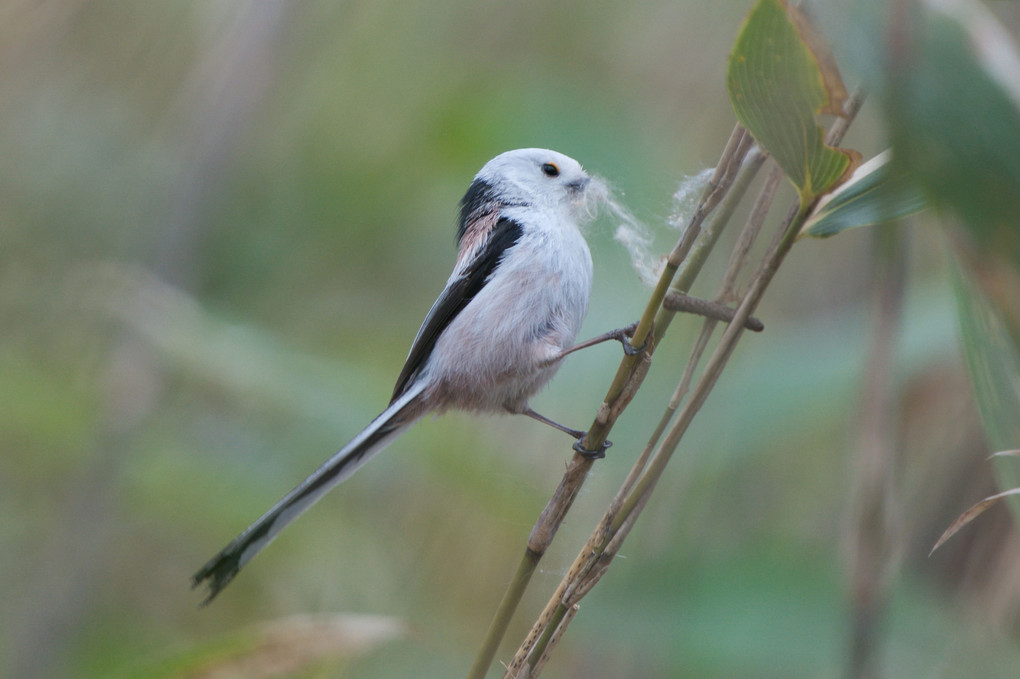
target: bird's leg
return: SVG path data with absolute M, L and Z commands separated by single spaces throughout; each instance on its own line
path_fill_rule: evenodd
M 580 444 L 587 434 L 587 431 L 572 429 L 556 422 L 542 415 L 529 407 L 525 407 L 520 413 L 553 427 L 567 434 L 576 440 L 573 449 L 584 457 L 591 459 L 600 459 L 605 457 L 605 451 L 612 446 L 612 441 L 605 440 L 597 450 L 589 450 Z
M 586 435 L 586 431 L 572 429 L 554 421 L 542 415 L 529 407 L 528 407 L 520 413 L 538 421 L 548 425 L 571 436 L 572 438 L 579 439 Z
M 647 340 L 641 347 L 634 347 L 629 341 L 637 327 L 637 322 L 625 327 L 610 331 L 574 345 L 556 356 L 545 361 L 544 365 L 552 365 L 572 353 L 607 341 L 614 340 L 621 342 L 625 354 L 629 356 L 639 354 L 646 350 L 648 344 Z

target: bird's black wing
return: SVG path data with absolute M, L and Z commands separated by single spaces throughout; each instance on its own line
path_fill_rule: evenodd
M 461 276 L 448 285 L 433 305 L 420 328 L 396 383 L 391 401 L 396 400 L 407 388 L 429 357 L 440 335 L 461 310 L 473 299 L 484 286 L 504 253 L 518 242 L 522 234 L 522 227 L 517 221 L 500 217 L 485 242 Z

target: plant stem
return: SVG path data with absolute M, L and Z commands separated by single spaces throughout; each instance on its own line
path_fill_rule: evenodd
M 615 500 L 579 554 L 528 637 L 537 641 L 533 646 L 526 640 L 507 669 L 506 677 L 514 677 L 525 662 L 533 668 L 538 659 L 546 650 L 538 641 L 552 637 L 543 630 L 550 610 L 575 604 L 597 582 L 616 553 L 606 548 L 611 545 L 617 550 L 649 497 L 684 432 L 710 392 L 744 329 L 743 324 L 760 299 L 783 259 L 791 247 L 808 212 L 806 207 L 792 214 L 784 223 L 778 242 L 774 243 L 747 293 L 691 396 L 660 448 L 622 504 Z
M 617 512 L 612 504 L 577 557 L 547 606 L 546 611 L 575 605 L 600 579 L 642 510 L 684 432 L 710 392 L 744 329 L 742 324 L 756 305 L 775 272 L 792 245 L 808 211 L 805 206 L 787 220 L 778 242 L 773 244 L 750 288 L 737 310 L 734 322 L 729 325 L 684 408 L 656 454 Z M 533 646 L 526 642 L 518 650 L 504 677 L 510 679 L 519 675 L 525 664 L 531 667 L 524 676 L 533 677 L 538 659 L 548 651 L 540 642 L 544 639 L 562 636 L 563 630 L 538 629 L 551 622 L 544 613 L 528 637 L 538 640 Z
M 529 549 L 525 553 L 510 584 L 507 589 L 487 632 L 480 650 L 468 674 L 469 679 L 483 679 L 502 639 L 530 579 L 537 567 L 540 557 Z
M 663 308 L 672 311 L 699 315 L 715 321 L 727 323 L 732 321 L 735 310 L 721 303 L 693 297 L 677 292 L 670 292 L 663 301 Z M 744 322 L 745 329 L 755 332 L 760 332 L 764 330 L 764 326 L 760 320 L 754 317 L 750 317 Z
M 721 300 L 730 300 L 733 296 L 736 278 L 743 268 L 750 249 L 759 234 L 783 176 L 781 169 L 777 166 L 773 166 L 762 187 L 747 220 L 734 246 L 717 298 Z M 680 381 L 661 419 L 642 454 L 643 458 L 647 457 L 658 443 L 662 435 L 689 389 L 694 374 L 717 324 L 714 320 L 709 319 L 704 322 Z M 624 493 L 629 493 L 633 481 L 629 480 L 621 489 Z M 667 320 L 673 317 L 671 313 L 665 308 L 659 312 Z M 667 323 L 657 323 L 656 328 L 665 327 Z M 641 469 L 646 463 L 642 460 Z
M 675 315 L 675 310 L 668 308 L 666 302 L 671 295 L 687 292 L 692 286 L 708 256 L 767 157 L 759 149 L 755 148 L 748 152 L 746 162 L 702 237 L 692 249 L 690 255 L 679 272 L 667 296 L 657 314 L 654 325 L 655 334 L 654 345 L 658 344 L 670 325 Z M 630 473 L 618 492 L 618 501 L 622 503 L 622 498 L 629 492 L 669 423 L 680 401 L 680 386 L 646 445 L 633 465 Z M 695 351 L 699 357 L 710 335 L 703 332 L 698 341 Z M 693 369 L 689 363 L 682 385 L 690 380 L 689 371 Z M 703 327 L 714 328 L 714 323 L 707 321 Z M 746 239 L 742 232 L 738 242 Z
M 731 189 L 720 203 L 718 211 L 701 239 L 693 247 L 678 274 L 671 288 L 673 292 L 687 293 L 700 273 L 709 255 L 758 172 L 768 156 L 755 147 L 748 154 L 745 162 Z M 660 308 L 655 319 L 655 343 L 662 339 L 674 316 L 674 310 Z
M 754 144 L 753 138 L 738 124 L 732 132 L 711 180 L 694 212 L 689 219 L 677 244 L 667 257 L 664 269 L 650 298 L 632 339 L 634 346 L 642 346 L 652 335 L 656 318 L 663 300 L 670 289 L 677 272 L 701 234 L 703 221 L 727 196 L 744 162 L 746 156 Z M 624 358 L 608 391 L 606 399 L 589 432 L 586 446 L 592 450 L 592 444 L 601 445 L 617 417 L 608 417 L 615 410 L 616 416 L 622 411 L 636 387 L 632 382 L 640 359 L 649 356 L 648 352 Z M 655 339 L 662 336 L 657 330 L 650 344 L 650 350 L 654 351 Z
M 744 330 L 744 324 L 759 302 L 782 262 L 799 236 L 800 230 L 817 199 L 805 204 L 798 200 L 789 210 L 750 285 L 687 401 L 665 439 L 634 485 L 630 488 L 637 466 L 632 471 L 555 592 L 507 669 L 505 679 L 520 677 L 534 678 L 554 644 L 560 639 L 573 616 L 556 615 L 558 611 L 576 610 L 576 603 L 595 586 L 607 569 L 643 509 L 688 426 L 711 392 Z M 834 145 L 839 142 L 863 101 L 864 95 L 859 89 L 848 100 L 845 107 L 846 118 L 839 118 L 827 135 L 827 143 Z M 741 237 L 730 260 L 733 267 L 742 268 L 750 242 Z M 726 275 L 723 290 L 733 285 L 736 276 Z M 665 416 L 656 430 L 656 439 L 669 419 Z M 550 630 L 553 620 L 558 620 L 558 628 Z M 706 319 L 706 325 L 716 323 Z M 655 446 L 650 443 L 645 452 Z
M 670 256 L 631 339 L 634 346 L 647 346 L 644 352 L 623 358 L 605 398 L 583 443 L 589 450 L 601 446 L 619 415 L 626 407 L 649 369 L 654 348 L 653 328 L 656 315 L 679 267 L 701 232 L 701 224 L 726 196 L 754 143 L 752 137 L 739 125 L 735 125 L 711 180 Z M 539 561 L 553 539 L 563 519 L 584 482 L 594 460 L 575 454 L 557 488 L 532 529 L 525 555 L 510 587 L 504 595 L 469 674 L 467 679 L 483 679 L 492 661 L 511 618 Z M 528 569 L 522 564 L 533 558 L 535 563 Z

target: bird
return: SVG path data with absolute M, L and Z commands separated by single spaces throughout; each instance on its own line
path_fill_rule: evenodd
M 592 280 L 592 259 L 580 227 L 592 219 L 599 202 L 605 199 L 604 183 L 594 180 L 575 159 L 548 149 L 528 148 L 502 152 L 483 165 L 461 200 L 456 234 L 457 254 L 453 272 L 419 328 L 395 384 L 389 405 L 347 444 L 192 575 L 192 587 L 209 586 L 202 606 L 213 600 L 240 570 L 291 522 L 425 415 L 450 410 L 523 414 L 565 432 L 576 439 L 573 449 L 590 458 L 603 457 L 608 441 L 594 451 L 581 445 L 587 432 L 566 427 L 534 411 L 528 402 L 555 374 L 564 355 L 609 339 L 619 340 L 628 354 L 640 351 L 627 342 L 634 326 L 612 331 L 576 345 L 574 341 L 587 312 Z

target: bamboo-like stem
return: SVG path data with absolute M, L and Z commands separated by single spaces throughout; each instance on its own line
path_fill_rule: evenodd
M 737 299 L 735 294 L 736 286 L 736 278 L 743 269 L 751 248 L 756 240 L 762 228 L 773 203 L 777 191 L 784 178 L 781 168 L 777 165 L 773 165 L 753 205 L 746 224 L 735 245 L 720 287 L 719 300 L 728 303 Z
M 750 249 L 759 234 L 783 176 L 781 169 L 777 166 L 773 166 L 762 187 L 745 224 L 735 244 L 717 296 L 719 300 L 734 300 L 734 290 L 737 276 L 743 268 Z M 657 444 L 663 432 L 689 390 L 693 376 L 717 324 L 714 320 L 709 319 L 704 322 L 680 381 L 660 421 L 646 447 L 648 452 Z M 630 486 L 625 486 L 629 493 Z
M 556 630 L 549 640 L 545 651 L 534 665 L 529 672 L 529 676 L 538 676 L 549 658 L 553 649 L 554 649 L 565 632 L 566 628 L 576 615 L 579 609 L 576 604 L 565 609 L 564 613 L 560 620 L 555 627 Z
M 753 311 L 782 260 L 798 236 L 801 224 L 810 212 L 811 206 L 795 203 L 789 210 L 778 233 L 749 289 L 704 372 L 687 406 L 663 443 L 659 454 L 643 477 L 644 492 L 649 493 L 656 483 L 649 478 L 657 471 L 661 472 L 693 417 L 706 399 L 742 332 L 748 316 Z M 736 276 L 765 217 L 779 182 L 779 175 L 773 171 L 753 208 L 744 232 L 738 241 L 723 281 L 723 295 L 728 294 L 735 282 Z M 838 145 L 862 105 L 866 93 L 859 88 L 845 103 L 845 116 L 837 119 L 827 135 L 826 142 L 831 145 Z M 640 491 L 636 490 L 624 504 L 621 514 L 613 520 L 612 529 L 618 529 L 626 520 L 626 515 L 636 507 Z
M 618 494 L 566 574 L 508 668 L 504 677 L 536 677 L 539 665 L 548 654 L 550 643 L 561 638 L 570 619 L 559 613 L 576 607 L 578 601 L 591 590 L 605 572 L 643 509 L 688 426 L 711 392 L 744 330 L 744 324 L 757 305 L 798 235 L 816 200 L 808 202 L 796 202 L 789 210 L 737 309 L 676 421 L 622 503 Z M 864 94 L 859 89 L 845 104 L 845 118 L 839 118 L 827 136 L 827 144 L 837 145 L 863 102 Z M 751 247 L 739 241 L 730 263 L 740 267 L 747 254 L 740 254 L 740 247 Z M 732 285 L 735 279 L 727 276 L 725 285 Z M 549 630 L 555 619 L 558 629 Z
M 792 218 L 784 222 L 785 231 L 771 249 L 738 309 L 733 320 L 727 327 L 683 409 L 663 441 L 659 451 L 635 487 L 613 524 L 614 528 L 622 527 L 631 513 L 641 505 L 654 488 L 683 435 L 710 393 L 744 330 L 744 322 L 757 305 L 783 259 L 789 251 L 808 212 L 808 207 L 804 206 L 795 212 Z
M 675 247 L 668 257 L 663 271 L 632 336 L 632 345 L 646 347 L 646 351 L 624 357 L 605 398 L 582 444 L 590 450 L 601 446 L 619 415 L 627 406 L 648 370 L 654 350 L 653 328 L 656 315 L 680 265 L 700 234 L 703 221 L 727 195 L 754 141 L 740 125 L 736 124 L 710 182 Z M 492 661 L 534 569 L 524 567 L 525 560 L 534 559 L 535 567 L 544 554 L 581 487 L 593 462 L 590 458 L 575 453 L 553 495 L 540 515 L 530 534 L 525 555 L 510 587 L 502 598 L 477 656 L 468 674 L 468 679 L 483 679 Z
M 515 574 L 503 597 L 484 640 L 482 647 L 469 671 L 468 677 L 484 677 L 501 641 L 531 577 L 537 567 L 540 557 L 530 550 L 526 550 Z
M 729 192 L 748 153 L 754 144 L 753 139 L 740 125 L 736 125 L 729 138 L 727 144 L 713 175 L 698 205 L 688 221 L 676 245 L 667 257 L 665 265 L 632 338 L 634 346 L 643 346 L 652 336 L 655 321 L 663 300 L 670 289 L 675 275 L 701 234 L 703 221 L 723 200 Z M 636 386 L 633 382 L 640 360 L 645 354 L 624 357 L 586 439 L 586 448 L 591 449 L 603 443 L 616 418 L 629 401 Z M 655 343 L 653 338 L 649 345 L 653 352 Z
M 525 664 L 533 666 L 546 650 L 540 642 L 553 636 L 555 632 L 544 628 L 555 616 L 555 612 L 575 604 L 594 586 L 616 553 L 606 549 L 611 545 L 617 550 L 643 507 L 683 434 L 715 383 L 743 330 L 743 326 L 795 239 L 807 211 L 806 206 L 785 221 L 778 242 L 774 243 L 750 289 L 742 302 L 687 404 L 662 444 L 658 453 L 650 462 L 627 497 L 623 499 L 618 495 L 577 557 L 526 640 L 508 667 L 505 677 L 516 677 Z M 614 539 L 620 533 L 620 540 Z
M 700 273 L 708 257 L 747 191 L 768 156 L 756 147 L 747 153 L 747 158 L 731 189 L 720 203 L 718 211 L 702 237 L 691 250 L 671 287 L 671 293 L 687 293 Z M 664 307 L 659 309 L 655 321 L 655 343 L 657 344 L 665 334 L 674 316 L 675 309 Z
M 708 396 L 744 329 L 743 325 L 760 300 L 776 271 L 797 238 L 802 224 L 813 206 L 794 203 L 788 212 L 777 235 L 776 241 L 772 244 L 735 315 L 725 332 L 684 409 L 634 490 L 625 502 L 619 514 L 612 522 L 611 533 L 623 527 L 630 513 L 643 507 L 642 497 L 649 495 L 694 416 Z M 845 117 L 838 118 L 827 135 L 826 142 L 831 145 L 838 144 L 862 105 L 865 93 L 859 88 L 845 103 Z M 736 267 L 741 266 L 751 244 L 740 239 L 736 246 L 729 271 L 724 278 L 724 289 L 735 282 Z M 749 218 L 749 225 L 756 220 L 763 220 L 771 198 L 765 199 L 764 189 Z
M 524 644 L 519 649 L 504 675 L 505 679 L 522 676 L 533 677 L 538 660 L 548 651 L 541 641 L 562 636 L 563 630 L 548 629 L 553 619 L 563 626 L 562 616 L 546 613 L 560 611 L 576 604 L 600 579 L 645 505 L 680 439 L 716 381 L 744 329 L 742 325 L 796 238 L 796 234 L 807 213 L 803 207 L 795 213 L 794 218 L 784 225 L 783 237 L 772 248 L 746 296 L 738 308 L 734 322 L 729 325 L 691 396 L 653 458 L 621 506 L 612 505 L 580 552 Z M 522 672 L 525 665 L 531 668 Z
M 756 147 L 748 152 L 745 163 L 727 195 L 721 202 L 717 212 L 700 240 L 695 244 L 676 277 L 672 286 L 656 316 L 654 327 L 654 344 L 657 345 L 670 325 L 676 310 L 668 308 L 666 303 L 670 296 L 686 293 L 690 289 L 716 243 L 767 157 Z M 675 404 L 671 410 L 667 410 L 658 424 L 618 492 L 614 504 L 618 506 L 641 472 L 669 422 L 675 409 Z

